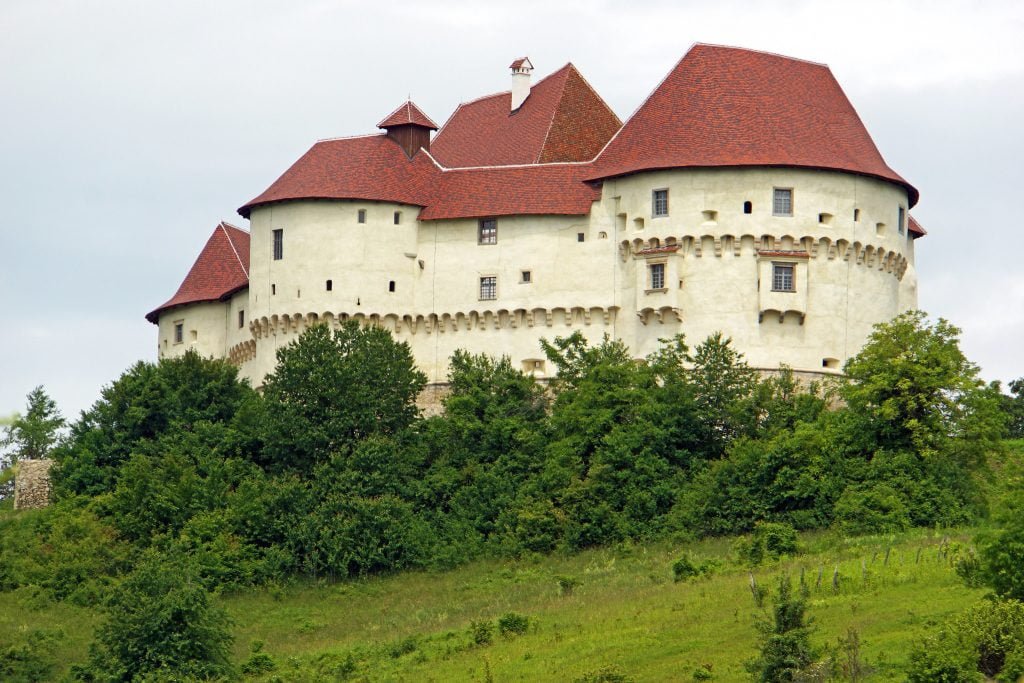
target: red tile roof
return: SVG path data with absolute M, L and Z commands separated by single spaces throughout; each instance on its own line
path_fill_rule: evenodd
M 548 164 L 540 166 L 516 166 L 438 171 L 434 197 L 420 213 L 419 220 L 516 215 L 584 215 L 589 213 L 593 202 L 600 198 L 600 189 L 581 180 L 590 167 L 579 164 Z
M 395 202 L 422 206 L 426 204 L 431 193 L 430 183 L 436 167 L 425 155 L 419 154 L 410 159 L 396 142 L 387 138 L 385 133 L 367 136 L 319 141 L 264 192 L 237 210 L 243 217 L 248 218 L 252 208 L 267 203 L 296 199 L 356 199 Z
M 908 232 L 916 238 L 927 234 L 927 232 L 913 216 L 908 215 Z
M 408 100 L 377 124 L 377 128 L 386 128 L 403 125 L 416 125 L 435 130 L 439 127 L 410 100 Z
M 918 191 L 887 166 L 857 114 L 827 66 L 768 53 L 698 43 L 690 49 L 599 155 L 591 179 L 600 179 L 647 170 L 678 167 L 769 166 L 807 167 L 848 171 L 889 180 L 907 188 L 912 206 L 918 199 Z
M 515 112 L 511 111 L 511 92 L 504 92 L 461 104 L 431 142 L 431 152 L 440 163 L 448 168 L 529 164 L 563 161 L 590 161 L 621 125 L 621 121 L 586 81 L 572 64 L 568 64 L 532 86 L 529 96 Z
M 173 307 L 188 304 L 221 300 L 248 286 L 250 234 L 246 231 L 222 221 L 215 229 L 176 293 L 171 299 L 146 315 L 147 320 L 156 324 L 162 312 Z

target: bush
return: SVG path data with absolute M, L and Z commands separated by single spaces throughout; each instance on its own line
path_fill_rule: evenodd
M 27 633 L 23 642 L 11 645 L 0 640 L 0 679 L 9 683 L 34 683 L 38 681 L 51 680 L 55 660 L 54 653 L 56 642 L 64 637 L 63 632 L 36 629 Z
M 760 634 L 760 655 L 747 666 L 756 679 L 764 683 L 793 680 L 795 676 L 808 667 L 814 659 L 814 652 L 810 645 L 811 622 L 805 617 L 806 601 L 804 595 L 794 595 L 789 577 L 779 577 L 778 592 L 773 605 L 773 619 L 757 621 L 756 626 Z
M 477 646 L 485 646 L 490 645 L 493 641 L 493 636 L 494 628 L 492 622 L 485 620 L 480 622 L 472 621 L 469 630 L 473 644 Z
M 522 635 L 527 632 L 529 625 L 529 617 L 513 612 L 509 612 L 498 619 L 498 629 L 502 636 Z
M 797 553 L 797 535 L 795 529 L 787 523 L 771 522 L 758 522 L 755 527 L 751 538 L 743 537 L 736 542 L 735 549 L 741 559 L 753 565 L 760 565 L 765 559 L 776 560 L 783 555 L 793 555 Z
M 674 581 L 678 583 L 696 577 L 710 575 L 718 564 L 713 560 L 707 560 L 697 563 L 691 558 L 689 554 L 684 554 L 672 565 Z
M 1015 681 L 1024 673 L 1024 604 L 1015 600 L 983 601 L 959 615 L 948 620 L 933 634 L 920 643 L 911 654 L 908 679 L 912 683 L 979 681 L 979 672 L 990 679 L 996 677 L 1000 680 Z
M 158 673 L 206 678 L 231 674 L 229 657 L 232 639 L 229 630 L 230 621 L 223 610 L 210 604 L 207 591 L 197 578 L 197 571 L 188 560 L 168 558 L 151 551 L 146 553 L 135 570 L 115 588 L 106 607 L 108 619 L 98 630 L 96 640 L 91 647 L 89 667 L 78 672 L 86 678 L 92 676 L 101 680 L 133 680 L 141 674 Z
M 835 524 L 842 533 L 849 535 L 888 533 L 904 530 L 910 526 L 910 520 L 907 509 L 901 498 L 893 488 L 886 484 L 875 484 L 863 486 L 851 486 L 846 488 L 835 505 Z
M 976 541 L 978 546 L 983 580 L 1000 596 L 1024 601 L 1024 564 L 1021 560 L 1024 555 L 1024 491 L 1018 491 L 1006 499 L 1003 509 L 997 518 L 1000 528 L 992 532 L 980 534 Z

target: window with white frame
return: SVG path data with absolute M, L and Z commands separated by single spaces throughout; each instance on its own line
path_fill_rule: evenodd
M 657 189 L 652 191 L 652 217 L 667 217 L 669 214 L 669 193 L 668 189 Z
M 482 276 L 479 281 L 479 300 L 492 300 L 496 299 L 497 293 L 496 276 Z
M 781 292 L 795 292 L 794 264 L 790 263 L 773 263 L 772 274 L 772 291 Z
M 793 216 L 793 190 L 790 188 L 774 188 L 773 195 L 773 215 L 778 216 Z
M 493 218 L 480 220 L 478 226 L 478 244 L 485 245 L 496 244 L 497 240 L 497 220 Z
M 650 289 L 655 290 L 665 289 L 665 263 L 653 263 L 648 265 L 649 273 L 649 281 Z

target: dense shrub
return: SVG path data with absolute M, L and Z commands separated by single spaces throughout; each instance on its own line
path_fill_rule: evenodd
M 937 681 L 979 681 L 981 673 L 989 679 L 996 678 L 1001 681 L 1018 681 L 1024 674 L 1024 604 L 1015 600 L 983 601 L 945 622 L 938 631 L 919 643 L 911 655 L 908 676 L 910 683 L 931 683 Z
M 197 570 L 190 561 L 149 552 L 113 591 L 106 607 L 107 620 L 99 629 L 90 653 L 90 663 L 78 675 L 87 680 L 112 681 L 138 680 L 149 674 L 160 674 L 165 676 L 207 678 L 231 673 L 229 619 L 223 610 L 210 604 L 207 589 L 198 578 Z
M 785 555 L 795 555 L 798 549 L 796 531 L 792 526 L 784 523 L 768 522 L 758 522 L 755 526 L 751 536 L 738 539 L 736 543 L 736 550 L 741 559 L 752 565 L 758 565 L 766 560 L 776 560 Z
M 748 667 L 756 680 L 765 683 L 776 683 L 780 681 L 791 681 L 814 661 L 815 653 L 810 644 L 811 625 L 805 615 L 806 596 L 793 593 L 790 578 L 781 576 L 778 583 L 778 590 L 773 602 L 772 618 L 759 620 L 756 624 L 759 634 L 760 655 L 750 663 Z
M 882 533 L 900 531 L 910 526 L 910 517 L 902 499 L 891 486 L 884 484 L 850 485 L 835 503 L 835 524 L 843 533 L 852 535 Z

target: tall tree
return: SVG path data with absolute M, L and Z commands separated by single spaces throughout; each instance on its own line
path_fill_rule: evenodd
M 60 432 L 66 424 L 54 400 L 48 396 L 42 386 L 37 386 L 27 396 L 27 407 L 25 415 L 15 416 L 11 423 L 5 429 L 4 437 L 0 441 L 0 446 L 11 449 L 10 456 L 12 464 L 20 459 L 39 459 L 47 457 L 60 438 Z

